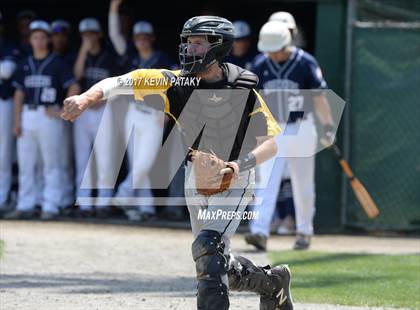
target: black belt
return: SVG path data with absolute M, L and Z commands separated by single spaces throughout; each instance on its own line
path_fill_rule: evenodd
M 24 106 L 26 106 L 28 110 L 37 110 L 39 106 L 40 107 L 44 107 L 46 108 L 56 106 L 59 104 L 49 105 L 44 105 L 40 104 L 42 105 L 34 104 L 24 104 Z
M 25 106 L 26 106 L 28 110 L 36 110 L 38 109 L 38 105 L 30 104 L 25 104 Z

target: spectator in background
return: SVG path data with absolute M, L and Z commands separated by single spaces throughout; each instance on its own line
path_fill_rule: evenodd
M 3 21 L 1 11 L 0 14 L 0 217 L 8 209 L 10 200 L 10 193 L 12 182 L 12 166 L 14 149 L 13 132 L 13 97 L 14 89 L 12 85 L 12 78 L 17 66 L 19 55 L 19 51 L 16 45 L 4 38 L 3 27 Z
M 73 68 L 77 56 L 76 52 L 73 51 L 70 46 L 70 42 L 71 26 L 68 22 L 64 20 L 59 19 L 51 22 L 51 29 L 52 33 L 51 37 L 52 47 L 53 52 L 62 57 L 67 64 Z
M 34 53 L 27 58 L 19 65 L 14 82 L 16 90 L 14 94 L 15 116 L 14 132 L 18 138 L 19 190 L 16 210 L 6 214 L 5 218 L 11 219 L 26 218 L 34 216 L 37 199 L 36 172 L 36 166 L 40 158 L 43 169 L 42 175 L 45 182 L 43 189 L 42 210 L 41 219 L 47 220 L 57 217 L 62 196 L 60 147 L 62 142 L 61 136 L 63 123 L 60 118 L 62 103 L 65 96 L 79 94 L 79 88 L 73 77 L 71 70 L 58 56 L 50 52 L 49 48 L 50 38 L 50 26 L 45 21 L 35 20 L 30 25 L 30 43 Z
M 112 168 L 113 160 L 112 153 L 113 145 L 112 132 L 110 132 L 107 139 L 95 140 L 102 119 L 102 129 L 111 128 L 107 114 L 103 116 L 105 108 L 104 101 L 91 108 L 81 117 L 74 124 L 74 142 L 76 170 L 76 193 L 78 198 L 85 198 L 90 201 L 80 204 L 79 215 L 83 217 L 95 216 L 99 218 L 105 218 L 111 215 L 110 201 L 114 191 L 108 187 L 109 183 L 113 181 Z M 99 81 L 108 77 L 119 73 L 116 57 L 103 47 L 103 34 L 101 26 L 97 19 L 93 18 L 85 18 L 79 24 L 79 31 L 81 35 L 82 42 L 74 67 L 74 75 L 81 85 L 81 89 L 85 91 Z M 95 171 L 93 172 L 88 165 L 92 149 L 95 151 Z M 96 203 L 92 197 L 92 188 L 98 188 L 97 195 L 100 199 Z M 82 189 L 82 182 L 85 175 L 86 188 Z M 95 210 L 93 207 L 94 203 L 96 206 Z
M 153 197 L 151 190 L 145 188 L 150 187 L 149 172 L 153 165 L 162 141 L 158 137 L 163 137 L 163 129 L 165 116 L 163 112 L 159 111 L 152 107 L 153 101 L 161 100 L 159 96 L 148 96 L 144 102 L 135 101 L 134 98 L 118 98 L 122 102 L 128 99 L 128 109 L 125 120 L 125 139 L 129 141 L 127 154 L 128 160 L 128 173 L 124 181 L 120 184 L 116 196 L 120 198 L 145 197 Z M 118 9 L 121 1 L 112 1 L 110 6 L 109 19 L 109 34 L 115 49 L 120 55 L 125 57 L 125 70 L 130 71 L 137 69 L 164 68 L 170 68 L 175 66 L 166 54 L 154 48 L 155 38 L 153 26 L 148 21 L 140 21 L 136 22 L 133 28 L 133 34 L 132 38 L 136 51 L 135 53 L 127 53 L 128 42 L 124 38 L 119 28 L 118 15 Z M 152 220 L 156 218 L 156 210 L 154 204 L 140 204 L 134 207 L 127 205 L 124 209 L 129 220 L 136 221 Z M 135 152 L 136 158 L 140 158 L 143 160 L 136 161 L 132 160 Z M 140 187 L 145 190 L 135 189 Z
M 30 10 L 26 10 L 19 12 L 17 15 L 17 30 L 20 37 L 19 40 L 19 45 L 18 47 L 20 51 L 22 57 L 28 56 L 32 54 L 32 51 L 31 46 L 29 40 L 30 31 L 29 26 L 32 21 L 37 17 L 36 13 Z
M 132 34 L 133 24 L 128 14 L 122 12 L 125 11 L 121 9 L 121 5 L 124 0 L 111 0 L 110 3 L 108 18 L 108 25 L 109 37 L 116 53 L 123 57 L 135 52 L 132 39 Z
M 235 33 L 235 39 L 232 50 L 230 54 L 225 61 L 239 66 L 248 70 L 250 70 L 252 66 L 253 59 L 255 58 L 256 53 L 251 47 L 251 30 L 249 25 L 247 22 L 240 20 L 233 22 Z
M 72 124 L 69 122 L 63 122 L 62 145 L 60 149 L 60 157 L 62 160 L 63 169 L 62 170 L 62 183 L 63 195 L 60 206 L 63 212 L 72 210 L 65 207 L 73 206 L 75 201 L 74 192 L 74 182 L 73 153 Z M 67 21 L 60 19 L 51 22 L 51 33 L 52 51 L 61 58 L 71 68 L 73 68 L 76 57 L 76 53 L 70 49 L 70 40 L 71 26 Z

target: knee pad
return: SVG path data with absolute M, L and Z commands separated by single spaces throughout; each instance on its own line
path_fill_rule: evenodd
M 192 244 L 192 255 L 196 264 L 197 278 L 199 280 L 210 280 L 221 281 L 221 277 L 227 273 L 228 264 L 227 263 L 227 259 L 224 255 L 224 244 L 221 239 L 221 235 L 219 232 L 210 230 L 202 230 Z
M 222 278 L 227 272 L 227 259 L 224 255 L 224 244 L 221 238 L 221 234 L 215 231 L 209 230 L 202 230 L 192 244 L 192 255 L 195 262 L 198 282 L 198 286 L 197 305 L 199 310 L 223 310 L 229 308 L 229 303 L 227 287 L 223 282 Z

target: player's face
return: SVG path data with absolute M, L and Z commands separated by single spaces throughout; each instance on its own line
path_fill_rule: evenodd
M 282 48 L 284 49 L 274 52 L 269 52 L 268 55 L 273 61 L 278 62 L 282 62 L 287 60 L 290 55 L 290 53 L 288 49 L 286 48 Z
M 189 36 L 187 40 L 187 45 L 188 43 L 187 50 L 187 55 L 190 56 L 196 56 L 203 57 L 208 50 L 210 45 L 206 36 Z
M 133 38 L 136 49 L 140 51 L 144 49 L 151 49 L 153 45 L 154 39 L 154 37 L 150 35 L 146 34 L 135 34 Z
M 50 40 L 49 37 L 44 31 L 39 30 L 37 31 L 33 31 L 30 36 L 30 44 L 33 50 L 36 51 L 42 51 L 48 49 L 48 45 Z
M 248 50 L 249 49 L 250 43 L 249 39 L 238 39 L 234 41 L 233 48 L 233 54 L 236 55 L 241 55 L 245 54 Z
M 51 37 L 51 39 L 54 50 L 58 50 L 59 51 L 65 49 L 67 46 L 68 41 L 68 37 L 65 33 L 59 32 L 58 33 L 54 33 Z
M 100 32 L 86 31 L 87 32 L 83 32 L 81 36 L 83 41 L 88 41 L 92 44 L 98 44 L 100 41 L 102 35 Z
M 29 33 L 30 32 L 29 27 L 32 20 L 33 19 L 27 18 L 26 17 L 24 18 L 19 19 L 17 27 L 18 29 L 19 34 L 24 37 L 25 35 L 26 37 Z

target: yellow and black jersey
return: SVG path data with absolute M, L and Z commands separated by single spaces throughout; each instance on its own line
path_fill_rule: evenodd
M 226 78 L 215 83 L 199 82 L 192 77 L 189 81 L 180 75 L 180 71 L 174 71 L 162 69 L 138 69 L 130 73 L 135 99 L 147 102 L 149 96 L 161 96 L 158 109 L 163 110 L 181 129 L 197 134 L 185 142 L 194 148 L 198 148 L 200 137 L 197 141 L 197 135 L 206 135 L 206 148 L 210 149 L 221 157 L 225 157 L 219 153 L 225 148 L 233 148 L 225 142 L 234 137 L 233 152 L 228 156 L 231 160 L 239 156 L 239 149 L 241 154 L 249 152 L 256 147 L 256 138 L 263 136 L 276 136 L 281 130 L 263 99 L 253 87 L 257 85 L 246 81 L 249 85 L 243 85 L 237 81 L 240 75 L 257 79 L 254 74 L 231 64 L 223 64 L 222 68 Z

